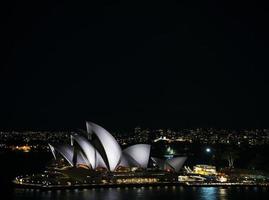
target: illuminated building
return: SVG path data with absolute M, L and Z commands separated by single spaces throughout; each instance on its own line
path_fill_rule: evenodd
M 27 145 L 23 145 L 25 146 L 17 146 L 13 149 L 18 151 L 29 152 L 31 149 L 31 147 Z
M 149 164 L 150 152 L 151 146 L 147 144 L 136 144 L 128 147 L 122 150 L 120 146 L 114 137 L 106 130 L 100 126 L 94 123 L 86 122 L 87 130 L 87 139 L 83 136 L 75 134 L 71 135 L 71 145 L 54 145 L 48 144 L 55 159 L 65 159 L 70 166 L 81 166 L 81 165 L 93 170 L 101 168 L 105 169 L 109 171 L 124 170 L 124 168 L 139 168 L 146 169 Z M 180 170 L 186 159 L 186 157 L 179 157 L 166 160 L 165 163 L 166 169 L 168 169 L 177 172 Z
M 195 174 L 206 175 L 216 175 L 217 173 L 216 168 L 215 166 L 207 165 L 197 165 L 193 167 L 193 171 Z

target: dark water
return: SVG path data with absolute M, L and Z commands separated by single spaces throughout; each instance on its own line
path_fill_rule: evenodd
M 260 189 L 254 188 L 250 189 L 244 188 L 222 188 L 210 187 L 206 188 L 202 187 L 198 188 L 174 187 L 160 188 L 124 188 L 98 189 L 61 191 L 51 191 L 41 192 L 34 190 L 26 190 L 18 189 L 14 191 L 14 195 L 15 199 L 26 200 L 34 200 L 38 199 L 43 200 L 55 199 L 72 200 L 97 200 L 101 199 L 108 200 L 139 200 L 152 199 L 156 200 L 167 199 L 171 200 L 175 199 L 206 200 L 213 200 L 244 199 L 251 199 L 268 200 L 269 194 L 267 189 Z
M 175 199 L 206 200 L 226 200 L 233 199 L 237 200 L 250 199 L 269 200 L 269 189 L 248 187 L 240 188 L 233 187 L 229 188 L 203 187 L 184 187 L 180 186 L 172 187 L 173 186 L 166 187 L 132 188 L 118 188 L 96 189 L 72 190 L 43 191 L 31 189 L 15 189 L 10 182 L 13 177 L 22 173 L 30 173 L 42 168 L 51 158 L 49 154 L 16 154 L 12 153 L 10 154 L 0 154 L 1 169 L 0 176 L 0 199 L 33 200 L 47 200 L 51 199 L 60 200 L 97 200 L 101 199 L 108 200 L 135 200 L 139 199 L 143 200 L 148 199 L 160 200 L 167 199 L 171 200 Z

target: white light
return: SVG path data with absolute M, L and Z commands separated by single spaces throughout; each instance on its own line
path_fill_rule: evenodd
M 206 148 L 206 152 L 209 153 L 211 152 L 211 149 L 210 148 Z

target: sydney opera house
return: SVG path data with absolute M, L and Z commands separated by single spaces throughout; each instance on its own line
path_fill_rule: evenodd
M 187 157 L 177 157 L 165 160 L 151 156 L 151 145 L 147 144 L 136 144 L 128 147 L 123 150 L 114 137 L 110 133 L 100 126 L 94 123 L 86 122 L 87 130 L 86 135 L 72 134 L 70 140 L 70 144 L 64 144 L 58 145 L 48 144 L 55 160 L 44 172 L 27 176 L 20 176 L 15 178 L 14 182 L 17 186 L 28 187 L 48 188 L 92 187 L 99 187 L 126 185 L 141 185 L 164 184 L 178 182 L 178 174 L 184 163 Z
M 161 159 L 151 152 L 151 145 L 147 144 L 135 144 L 123 149 L 121 147 L 113 136 L 106 130 L 100 126 L 94 123 L 86 122 L 87 130 L 84 134 L 72 134 L 70 137 L 70 144 L 48 144 L 55 160 L 43 171 L 32 175 L 18 176 L 12 182 L 19 187 L 25 187 L 47 189 L 56 189 L 108 187 L 133 187 L 156 186 L 181 184 L 191 186 L 191 185 L 198 186 L 218 186 L 226 184 L 227 180 L 227 176 L 222 173 L 217 173 L 215 166 L 203 165 L 196 165 L 192 171 L 189 167 L 184 167 L 185 171 L 180 172 L 187 158 L 185 157 L 175 157 L 167 159 Z M 227 184 L 233 185 L 235 183 L 228 183 Z M 246 183 L 236 183 L 240 185 Z
M 149 167 L 149 163 L 151 163 L 151 167 L 157 168 L 161 170 L 168 171 L 179 172 L 183 165 L 187 157 L 178 157 L 167 160 L 163 160 L 158 158 L 151 157 L 151 145 L 147 144 L 136 144 L 128 147 L 122 150 L 120 146 L 114 137 L 106 130 L 102 127 L 94 123 L 90 122 L 86 122 L 87 131 L 87 135 L 84 136 L 76 134 L 71 136 L 71 140 L 70 144 L 58 145 L 54 145 L 48 144 L 55 159 L 64 159 L 69 166 L 76 167 L 82 167 L 86 168 L 90 170 L 96 170 L 100 169 L 111 172 L 115 172 L 120 169 L 124 168 L 131 169 L 145 169 L 145 170 Z

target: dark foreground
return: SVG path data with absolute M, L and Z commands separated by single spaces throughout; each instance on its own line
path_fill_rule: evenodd
M 128 188 L 107 188 L 75 190 L 60 190 L 46 191 L 30 189 L 15 189 L 13 193 L 13 198 L 17 200 L 47 200 L 51 199 L 60 200 L 62 199 L 67 200 L 96 200 L 100 199 L 111 200 L 147 200 L 151 199 L 158 200 L 166 199 L 173 200 L 179 199 L 196 200 L 240 200 L 251 199 L 268 200 L 269 190 L 264 188 L 232 187 L 228 188 L 214 187 L 186 187 L 168 186 L 166 187 L 146 187 L 134 188 L 136 187 Z

